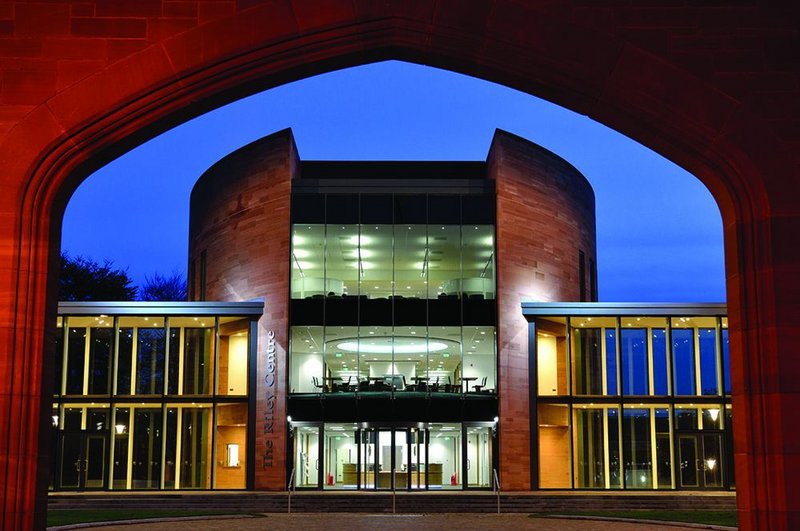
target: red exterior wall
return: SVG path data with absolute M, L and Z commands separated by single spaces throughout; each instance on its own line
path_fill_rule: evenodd
M 596 263 L 594 194 L 588 182 L 574 167 L 554 154 L 524 139 L 502 131 L 497 130 L 488 157 L 488 176 L 496 181 L 497 211 L 496 229 L 498 326 L 498 346 L 500 417 L 499 430 L 501 483 L 504 490 L 527 490 L 531 488 L 530 461 L 530 430 L 528 324 L 521 311 L 521 301 L 580 301 L 579 250 L 585 253 L 587 278 L 589 262 Z
M 291 182 L 298 168 L 297 152 L 290 131 L 285 130 L 246 146 L 218 162 L 201 177 L 192 192 L 190 212 L 190 261 L 199 273 L 201 254 L 205 253 L 206 271 L 205 300 L 240 301 L 263 297 L 266 312 L 258 323 L 258 346 L 257 388 L 249 390 L 256 398 L 255 489 L 284 490 L 286 486 L 285 468 L 288 329 L 288 313 L 290 268 L 290 204 Z M 195 297 L 201 292 L 196 288 Z
M 800 363 L 795 355 L 800 317 L 800 252 L 795 240 L 800 228 L 800 28 L 800 4 L 793 2 L 639 2 L 571 0 L 552 2 L 418 0 L 413 2 L 361 0 L 116 1 L 68 0 L 59 3 L 8 1 L 0 4 L 0 295 L 0 507 L 1 524 L 9 529 L 43 527 L 48 456 L 46 430 L 50 391 L 44 383 L 53 350 L 45 341 L 54 327 L 57 260 L 61 216 L 68 195 L 93 169 L 187 118 L 248 93 L 329 70 L 384 59 L 408 60 L 478 76 L 544 97 L 616 129 L 688 169 L 710 188 L 721 208 L 724 229 L 731 338 L 733 399 L 738 421 L 734 424 L 740 529 L 790 529 L 800 527 L 800 432 L 794 413 L 800 408 Z

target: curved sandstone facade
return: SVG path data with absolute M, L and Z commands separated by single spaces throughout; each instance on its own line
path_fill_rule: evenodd
M 290 130 L 283 130 L 244 147 L 213 165 L 198 181 L 191 195 L 189 254 L 190 297 L 194 300 L 243 300 L 263 298 L 266 309 L 259 328 L 259 353 L 256 394 L 256 488 L 279 490 L 286 488 L 286 434 L 291 235 L 290 211 L 292 183 L 302 178 L 301 166 Z M 494 181 L 496 200 L 496 248 L 497 349 L 500 432 L 500 470 L 505 490 L 529 489 L 531 485 L 527 323 L 521 312 L 521 301 L 575 301 L 596 299 L 595 207 L 592 187 L 574 167 L 551 152 L 509 133 L 497 130 L 488 155 L 484 178 Z

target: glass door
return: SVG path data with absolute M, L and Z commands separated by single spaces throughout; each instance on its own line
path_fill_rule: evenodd
M 294 437 L 294 486 L 297 488 L 320 488 L 319 450 L 319 434 L 320 428 L 317 426 L 296 426 Z
M 107 435 L 83 431 L 77 432 L 61 432 L 59 450 L 61 455 L 60 462 L 61 463 L 59 488 L 63 490 L 88 490 L 105 488 L 107 457 Z
M 466 426 L 466 433 L 467 445 L 466 452 L 467 456 L 466 461 L 466 466 L 467 488 L 487 489 L 492 487 L 492 456 L 491 447 L 492 435 L 490 427 L 486 427 Z
M 689 489 L 718 488 L 723 486 L 721 452 L 721 433 L 682 433 L 677 435 L 677 445 L 678 459 L 680 471 L 678 479 L 680 488 Z
M 427 431 L 421 428 L 415 428 L 410 430 L 409 436 L 410 440 L 410 489 L 415 490 L 427 489 L 426 473 L 427 453 L 427 439 L 426 435 Z

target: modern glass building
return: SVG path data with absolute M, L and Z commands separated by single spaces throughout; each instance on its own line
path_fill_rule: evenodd
M 726 489 L 734 487 L 728 327 L 725 305 L 640 304 L 622 303 L 523 303 L 522 310 L 529 322 L 532 414 L 536 419 L 532 450 L 538 466 L 534 467 L 539 488 L 622 489 Z
M 56 404 L 53 414 L 55 490 L 106 489 L 284 489 L 437 491 L 475 489 L 727 489 L 733 486 L 727 322 L 724 306 L 597 304 L 594 195 L 586 179 L 563 159 L 519 137 L 498 130 L 484 162 L 361 162 L 301 161 L 289 130 L 258 140 L 220 160 L 198 180 L 191 197 L 189 249 L 189 304 L 68 304 L 60 306 Z M 259 303 L 225 303 L 205 301 L 263 301 Z
M 249 399 L 255 350 L 255 327 L 264 310 L 262 302 L 214 303 L 61 303 L 59 307 L 52 421 L 54 466 L 51 471 L 51 490 L 232 489 L 252 488 L 252 440 L 252 405 Z

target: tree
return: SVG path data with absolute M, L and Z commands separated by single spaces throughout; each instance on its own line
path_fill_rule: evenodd
M 168 275 L 162 275 L 159 273 L 155 273 L 151 276 L 146 276 L 145 281 L 139 292 L 139 300 L 146 301 L 186 301 L 188 297 L 187 283 L 186 279 L 182 273 L 178 271 L 174 271 Z
M 102 265 L 87 257 L 79 256 L 73 258 L 66 252 L 62 252 L 59 285 L 59 301 L 130 301 L 135 299 L 137 290 L 128 276 L 127 270 L 114 268 L 112 261 L 106 259 Z

